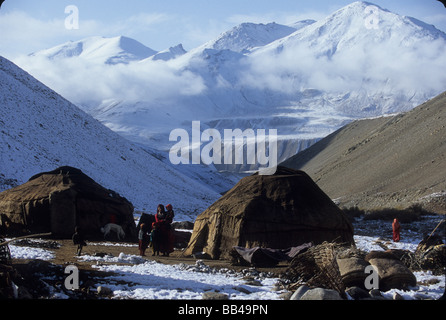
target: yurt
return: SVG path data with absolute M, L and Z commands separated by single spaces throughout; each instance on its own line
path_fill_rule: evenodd
M 304 243 L 318 244 L 327 241 L 354 243 L 353 236 L 353 227 L 342 211 L 317 185 L 305 172 L 279 166 L 274 175 L 265 175 L 253 174 L 242 179 L 229 191 L 196 218 L 191 239 L 184 254 L 189 255 L 199 252 L 205 253 L 213 259 L 228 258 L 231 250 L 236 246 L 248 248 L 258 247 L 280 249 L 298 246 Z
M 32 233 L 50 232 L 56 237 L 69 238 L 73 235 L 76 225 L 86 236 L 97 238 L 102 236 L 101 228 L 110 223 L 120 225 L 126 234 L 126 239 L 136 239 L 136 227 L 133 217 L 133 205 L 127 200 L 113 191 L 105 188 L 76 168 L 65 166 L 50 172 L 40 173 L 30 178 L 26 183 L 0 193 L 0 226 L 3 232 L 12 235 L 22 235 Z

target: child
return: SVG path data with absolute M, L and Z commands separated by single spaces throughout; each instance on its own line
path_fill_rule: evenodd
M 149 240 L 148 237 L 147 232 L 145 228 L 145 224 L 143 222 L 140 226 L 140 229 L 138 234 L 139 246 L 140 255 L 143 256 L 145 256 L 145 250 L 147 249 Z
M 73 243 L 78 246 L 76 252 L 77 256 L 80 256 L 81 254 L 82 248 L 87 245 L 81 232 L 80 233 L 80 228 L 76 226 L 75 228 L 75 232 L 72 237 Z
M 159 255 L 160 249 L 160 232 L 157 227 L 156 223 L 153 223 L 152 228 L 152 230 L 150 234 L 150 239 L 152 247 L 153 252 L 152 256 Z

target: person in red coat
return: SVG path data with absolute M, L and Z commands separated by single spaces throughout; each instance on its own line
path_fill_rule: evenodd
M 171 228 L 171 224 L 173 217 L 173 213 L 166 213 L 164 206 L 165 205 L 159 204 L 157 208 L 157 212 L 155 216 L 155 223 L 157 228 L 160 232 L 160 239 L 159 248 L 161 252 L 162 252 L 164 256 L 169 256 L 170 253 L 173 252 L 173 240 L 172 242 L 173 234 Z
M 400 240 L 400 236 L 401 226 L 397 218 L 395 218 L 392 224 L 393 234 L 393 241 L 395 242 L 399 242 Z
M 166 214 L 164 206 L 165 205 L 159 204 L 157 208 L 157 213 L 155 215 L 155 221 L 156 223 L 160 223 L 164 222 L 166 218 Z

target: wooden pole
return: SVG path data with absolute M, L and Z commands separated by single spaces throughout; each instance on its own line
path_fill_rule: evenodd
M 53 233 L 50 232 L 48 233 L 44 233 L 28 235 L 19 237 L 0 243 L 0 246 L 6 245 L 17 240 L 21 240 L 22 239 L 36 237 L 49 236 Z

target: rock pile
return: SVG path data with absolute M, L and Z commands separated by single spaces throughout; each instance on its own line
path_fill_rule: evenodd
M 393 289 L 407 290 L 417 286 L 417 280 L 411 269 L 415 265 L 421 265 L 420 259 L 421 253 L 414 254 L 406 250 L 371 251 L 367 254 L 354 248 L 325 242 L 310 249 L 294 258 L 286 272 L 281 276 L 281 284 L 294 293 L 287 298 L 294 300 L 335 300 L 342 299 L 365 300 L 380 300 L 385 299 L 380 293 Z M 424 252 L 431 252 L 445 246 L 436 244 L 433 248 L 424 248 Z M 398 300 L 404 299 L 401 295 L 395 294 L 393 299 Z M 430 255 L 424 255 L 430 259 Z

